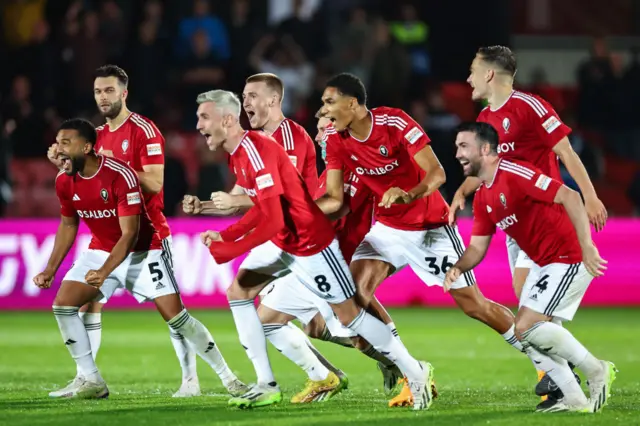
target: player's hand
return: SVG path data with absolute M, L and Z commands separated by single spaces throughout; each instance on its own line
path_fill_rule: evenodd
M 456 192 L 451 204 L 449 211 L 449 216 L 448 220 L 450 225 L 454 224 L 456 220 L 456 215 L 458 210 L 464 210 L 465 206 L 465 198 L 461 193 Z
M 412 200 L 411 196 L 405 191 L 397 187 L 392 187 L 385 192 L 378 206 L 388 208 L 394 204 L 409 204 Z
M 97 288 L 100 288 L 104 282 L 106 278 L 106 274 L 100 270 L 89 270 L 86 275 L 85 279 L 88 284 Z
M 445 276 L 445 278 L 443 282 L 443 288 L 444 292 L 448 292 L 451 288 L 451 287 L 459 278 L 462 274 L 462 271 L 457 267 L 451 267 L 447 272 Z
M 210 230 L 208 230 L 200 234 L 201 242 L 208 247 L 210 247 L 213 242 L 223 242 L 223 240 L 219 232 Z
M 604 227 L 606 223 L 608 215 L 607 211 L 604 205 L 601 200 L 596 197 L 594 198 L 585 199 L 585 206 L 590 223 L 594 226 L 597 232 L 601 231 Z
M 191 195 L 185 195 L 182 202 L 183 210 L 186 214 L 200 214 L 202 210 L 202 204 L 198 197 Z
M 47 158 L 59 169 L 63 168 L 62 167 L 63 162 L 58 157 L 58 145 L 57 143 L 53 143 L 49 148 L 47 154 Z
M 227 210 L 235 207 L 233 204 L 233 196 L 225 192 L 213 192 L 210 198 L 214 205 L 216 209 L 221 210 Z
M 586 249 L 583 249 L 583 262 L 587 270 L 592 276 L 596 277 L 603 276 L 604 272 L 607 268 L 606 264 L 609 262 L 601 258 L 597 249 L 594 244 L 590 244 Z
M 33 281 L 36 286 L 43 289 L 47 289 L 51 287 L 55 275 L 52 271 L 46 270 L 33 277 Z

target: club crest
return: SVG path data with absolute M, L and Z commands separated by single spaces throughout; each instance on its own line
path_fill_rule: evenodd
M 126 152 L 129 146 L 129 142 L 126 138 L 122 143 L 121 147 L 123 152 Z
M 101 198 L 106 202 L 108 201 L 108 194 L 107 190 L 103 188 L 102 190 L 101 188 L 100 194 Z
M 507 208 L 507 204 L 506 195 L 505 197 L 504 193 L 500 193 L 499 198 L 500 196 L 500 201 L 504 207 L 505 208 Z
M 504 118 L 503 122 L 502 123 L 503 128 L 506 134 L 507 133 L 508 133 L 510 126 L 510 122 L 509 118 Z
M 388 149 L 383 145 L 382 144 L 379 148 L 380 154 L 387 158 L 388 155 Z

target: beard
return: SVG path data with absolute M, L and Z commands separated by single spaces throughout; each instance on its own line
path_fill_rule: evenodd
M 101 113 L 104 117 L 108 119 L 112 119 L 118 116 L 120 113 L 122 109 L 122 100 L 117 100 L 119 101 L 114 102 L 108 110 L 104 112 L 101 111 Z
M 85 163 L 85 157 L 83 154 L 82 156 L 74 157 L 70 157 L 71 167 L 71 169 L 67 172 L 66 173 L 71 176 L 75 175 L 76 174 L 80 171 L 84 169 Z

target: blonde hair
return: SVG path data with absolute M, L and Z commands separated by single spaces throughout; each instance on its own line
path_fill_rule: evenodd
M 196 101 L 199 104 L 210 102 L 214 103 L 217 107 L 239 119 L 241 110 L 241 103 L 238 96 L 234 93 L 230 91 L 220 90 L 211 90 L 198 95 Z

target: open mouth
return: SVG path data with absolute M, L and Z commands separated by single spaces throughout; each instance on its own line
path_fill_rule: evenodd
M 255 112 L 250 110 L 246 110 L 246 113 L 247 115 L 250 120 L 255 116 Z
M 211 134 L 203 132 L 200 133 L 204 136 L 207 143 L 210 143 L 211 139 Z
M 72 163 L 70 157 L 69 157 L 65 155 L 60 155 L 59 154 L 58 159 L 62 161 L 62 170 L 66 172 L 70 172 L 72 169 Z

